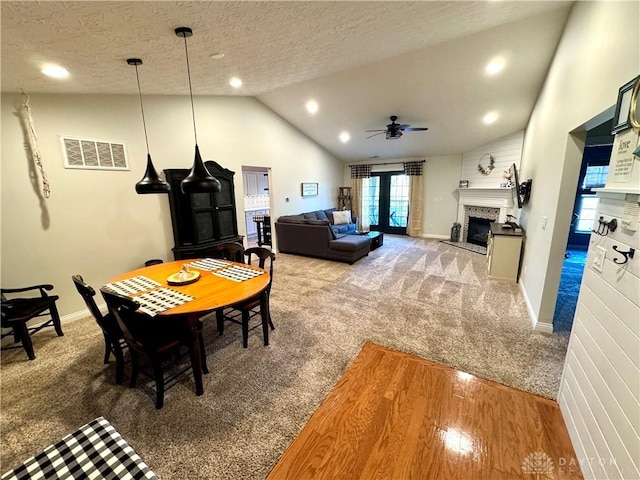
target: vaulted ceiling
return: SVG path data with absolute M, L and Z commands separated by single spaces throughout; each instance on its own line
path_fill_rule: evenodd
M 134 71 L 125 59 L 138 56 L 144 63 L 139 69 L 143 94 L 188 95 L 184 40 L 174 35 L 174 27 L 189 26 L 195 34 L 187 40 L 194 95 L 252 95 L 287 121 L 342 160 L 417 157 L 461 153 L 524 128 L 539 93 L 573 2 L 507 1 L 367 1 L 357 2 L 323 1 L 250 2 L 182 1 L 70 1 L 21 2 L 4 0 L 1 5 L 2 41 L 2 92 L 89 94 L 138 94 Z M 430 129 L 425 132 L 407 132 L 398 140 L 386 140 L 384 134 L 370 138 L 366 130 L 383 129 L 392 115 L 398 115 L 398 122 Z M 46 77 L 40 72 L 44 63 L 55 63 L 67 69 L 71 75 L 62 81 Z M 505 60 L 504 70 L 492 76 L 486 74 L 485 65 L 496 56 Z M 497 113 L 497 121 L 487 126 L 481 120 L 489 111 Z M 310 99 L 318 103 L 318 112 L 311 116 L 304 106 Z M 242 88 L 234 89 L 228 83 L 233 75 L 243 80 Z M 344 143 L 337 137 L 347 131 L 351 138 Z M 236 131 L 245 126 L 228 124 L 228 129 Z M 222 52 L 222 59 L 212 58 Z

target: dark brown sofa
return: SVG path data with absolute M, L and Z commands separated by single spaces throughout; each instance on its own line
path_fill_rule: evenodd
M 306 218 L 302 215 L 291 215 L 278 218 L 275 225 L 278 249 L 282 253 L 289 253 L 346 262 L 351 264 L 370 253 L 370 240 L 368 236 L 336 233 L 328 220 L 321 220 Z

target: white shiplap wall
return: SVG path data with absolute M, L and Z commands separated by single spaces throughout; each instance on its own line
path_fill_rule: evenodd
M 616 217 L 619 228 L 606 236 L 592 235 L 566 359 L 558 400 L 585 478 L 590 479 L 640 479 L 640 232 L 640 222 L 636 222 L 636 232 L 620 228 L 624 205 L 625 194 L 601 192 L 597 219 L 601 214 L 606 222 Z M 599 246 L 607 249 L 602 272 L 594 268 L 594 251 Z M 635 256 L 624 265 L 615 264 L 614 259 L 622 262 L 623 256 L 612 249 L 614 245 L 621 251 L 636 249 Z
M 520 131 L 491 143 L 482 146 L 478 148 L 463 154 L 462 170 L 460 180 L 469 180 L 469 188 L 499 188 L 501 183 L 504 183 L 503 174 L 514 162 L 519 173 L 524 137 L 524 132 Z M 484 175 L 479 172 L 478 167 L 478 163 L 480 159 L 484 154 L 491 154 L 495 160 L 494 170 L 488 175 Z M 485 167 L 488 163 L 488 157 L 485 157 L 482 162 Z

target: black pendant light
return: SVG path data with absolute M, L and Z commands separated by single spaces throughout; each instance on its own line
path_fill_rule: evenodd
M 147 151 L 147 164 L 144 177 L 135 185 L 136 192 L 139 194 L 145 194 L 166 193 L 170 191 L 170 186 L 167 182 L 162 180 L 158 174 L 153 164 L 149 151 L 149 147 L 142 99 L 138 71 L 138 66 L 143 63 L 141 59 L 135 58 L 131 58 L 126 60 L 129 65 L 134 65 L 136 69 L 136 75 L 140 101 L 145 139 Z
M 175 29 L 175 34 L 179 37 L 184 38 L 185 52 L 186 56 L 188 79 L 189 83 L 195 143 L 195 156 L 194 163 L 189 174 L 181 183 L 181 190 L 183 194 L 193 193 L 216 192 L 221 192 L 221 184 L 206 168 L 202 160 L 197 142 L 197 137 L 194 107 L 190 73 L 189 60 L 186 38 L 193 35 L 192 29 L 188 27 L 180 27 Z

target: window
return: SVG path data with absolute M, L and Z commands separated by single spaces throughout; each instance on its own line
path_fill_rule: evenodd
M 368 225 L 378 225 L 379 221 L 379 202 L 380 182 L 380 178 L 376 176 L 363 179 L 363 212 L 368 212 L 369 219 L 368 220 Z
M 409 190 L 409 176 L 405 175 L 393 175 L 391 178 L 389 206 L 389 226 L 407 227 L 409 204 L 409 200 L 408 196 Z
M 583 190 L 588 190 L 594 188 L 601 188 L 605 186 L 607 178 L 608 171 L 609 165 L 595 166 L 588 165 L 587 168 L 582 187 Z
M 598 198 L 594 195 L 582 194 L 580 201 L 579 218 L 575 230 L 576 232 L 587 233 L 591 232 L 596 216 L 598 204 Z

